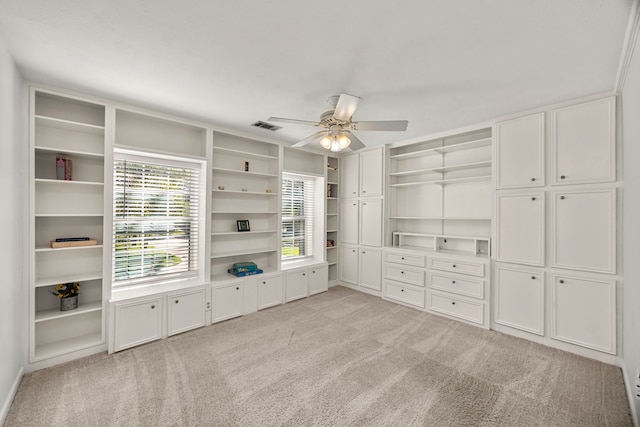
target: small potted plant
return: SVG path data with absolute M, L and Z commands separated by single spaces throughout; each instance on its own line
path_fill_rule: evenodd
M 49 291 L 53 294 L 57 296 L 60 300 L 60 311 L 67 311 L 77 309 L 78 305 L 78 296 L 80 288 L 79 282 L 70 282 L 68 283 L 58 284 L 54 291 Z

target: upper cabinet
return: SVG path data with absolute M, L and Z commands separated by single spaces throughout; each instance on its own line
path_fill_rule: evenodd
M 544 113 L 539 113 L 501 122 L 496 124 L 496 158 L 497 162 L 496 175 L 496 183 L 497 189 L 501 189 L 544 186 L 545 182 L 544 156 L 545 152 L 545 118 Z
M 616 126 L 615 113 L 615 96 L 557 109 L 551 111 L 551 143 L 553 152 L 552 159 L 552 185 L 606 182 L 614 182 L 616 178 L 615 155 L 615 130 Z
M 348 154 L 341 157 L 341 167 L 340 174 L 341 192 L 340 194 L 342 198 L 364 197 L 377 197 L 382 196 L 383 178 L 383 147 L 378 148 L 357 153 Z
M 545 199 L 543 190 L 524 193 L 520 192 L 513 194 L 500 194 L 496 196 L 496 218 L 497 222 L 496 233 L 497 242 L 496 259 L 500 261 L 518 263 L 544 267 L 545 259 L 544 255 L 545 229 L 544 223 L 545 215 Z

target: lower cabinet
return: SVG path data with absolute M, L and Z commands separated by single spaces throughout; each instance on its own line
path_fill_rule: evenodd
M 257 288 L 258 310 L 264 309 L 273 306 L 283 304 L 283 286 L 281 273 L 276 275 L 268 275 L 258 277 Z
M 328 265 L 320 265 L 318 266 L 314 266 L 309 268 L 310 273 L 309 278 L 309 288 L 308 290 L 309 296 L 324 292 L 328 290 Z
M 214 323 L 241 316 L 243 313 L 243 283 L 242 280 L 240 280 L 222 285 L 214 285 L 213 290 L 213 314 L 212 323 Z
M 327 274 L 328 266 L 325 264 L 318 264 L 285 271 L 285 302 L 288 302 L 299 299 L 328 290 L 328 278 Z
M 168 326 L 167 330 L 169 336 L 173 335 L 197 328 L 205 325 L 205 288 L 200 288 L 195 290 L 184 292 L 172 293 L 168 295 L 168 303 L 167 307 L 168 315 Z
M 359 283 L 358 272 L 359 274 L 358 263 L 359 255 L 357 246 L 347 245 L 342 245 L 340 248 L 340 259 L 339 263 L 340 277 L 340 281 L 356 285 Z
M 359 252 L 359 285 L 366 288 L 378 291 L 381 290 L 381 267 L 382 254 L 381 250 L 366 247 L 360 247 Z
M 538 269 L 504 265 L 495 265 L 495 293 L 494 297 L 495 309 L 495 323 L 518 329 L 539 335 L 544 335 L 544 312 L 545 284 L 543 271 Z
M 118 351 L 156 340 L 161 339 L 163 335 L 162 327 L 163 323 L 163 313 L 164 309 L 163 305 L 164 295 L 154 296 L 155 297 L 113 303 L 113 318 L 112 345 L 109 352 Z

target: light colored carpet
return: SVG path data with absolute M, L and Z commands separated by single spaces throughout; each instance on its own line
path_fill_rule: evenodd
M 371 425 L 376 426 L 632 426 L 620 369 L 615 367 L 491 331 L 486 331 L 388 302 L 338 286 L 329 292 L 111 355 L 100 354 L 25 375 L 4 426 L 266 426 L 270 425 L 315 426 Z

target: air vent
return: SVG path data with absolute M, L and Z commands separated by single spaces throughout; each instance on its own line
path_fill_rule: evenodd
M 266 122 L 260 121 L 257 121 L 251 125 L 253 126 L 265 129 L 272 131 L 277 131 L 275 130 L 281 129 L 281 127 Z

